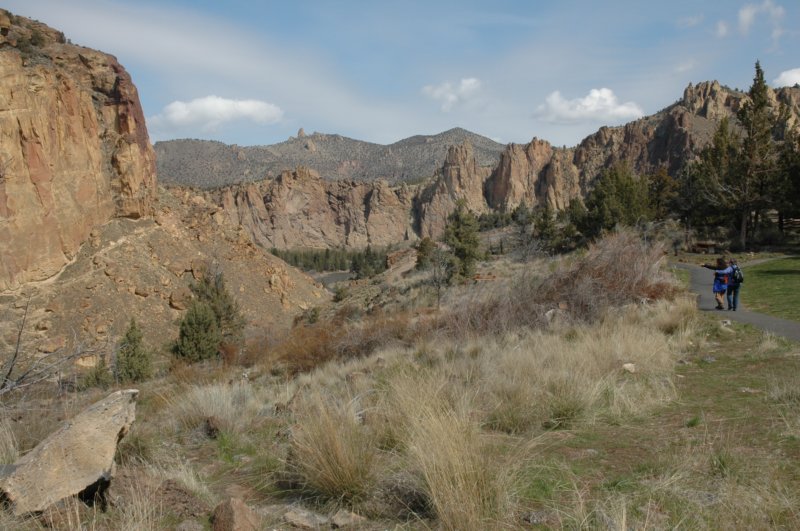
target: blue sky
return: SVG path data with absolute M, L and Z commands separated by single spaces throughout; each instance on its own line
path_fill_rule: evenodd
M 715 79 L 731 87 L 746 89 L 752 81 L 755 61 L 759 59 L 771 86 L 800 83 L 800 3 L 795 0 L 672 0 L 668 2 L 568 0 L 557 1 L 513 0 L 487 1 L 331 1 L 45 0 L 3 0 L 2 7 L 62 30 L 72 42 L 115 54 L 137 84 L 152 141 L 174 138 L 203 138 L 244 145 L 270 144 L 284 140 L 298 131 L 333 133 L 384 144 L 416 134 L 432 134 L 459 126 L 502 142 L 527 142 L 537 136 L 558 145 L 573 145 L 603 125 L 617 125 L 659 110 L 680 99 L 687 84 Z

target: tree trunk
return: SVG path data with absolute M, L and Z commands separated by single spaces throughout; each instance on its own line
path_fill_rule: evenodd
M 741 249 L 743 252 L 746 248 L 746 241 L 747 227 L 749 216 L 749 211 L 744 211 L 741 218 L 740 239 Z
M 784 223 L 784 215 L 782 211 L 778 211 L 778 221 L 779 233 L 783 235 L 785 230 Z

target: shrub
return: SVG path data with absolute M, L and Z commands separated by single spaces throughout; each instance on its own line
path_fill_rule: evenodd
M 214 311 L 206 304 L 196 300 L 190 307 L 180 324 L 179 339 L 173 347 L 173 353 L 178 357 L 190 362 L 196 362 L 212 358 L 217 355 L 222 338 L 217 323 Z
M 417 252 L 416 265 L 416 269 L 422 270 L 430 267 L 432 254 L 436 248 L 435 242 L 430 237 L 423 237 L 418 243 L 416 247 Z
M 83 377 L 78 387 L 83 390 L 95 387 L 106 389 L 113 384 L 113 377 L 107 366 L 105 356 L 101 356 L 96 365 L 89 370 Z
M 152 373 L 151 355 L 144 345 L 142 333 L 140 329 L 132 317 L 127 331 L 118 348 L 115 367 L 115 378 L 119 383 L 138 382 L 148 379 Z

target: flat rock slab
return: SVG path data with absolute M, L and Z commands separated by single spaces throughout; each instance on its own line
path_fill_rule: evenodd
M 53 504 L 67 497 L 75 495 L 102 479 L 110 480 L 118 443 L 129 430 L 135 418 L 135 405 L 138 389 L 116 391 L 103 400 L 92 405 L 71 419 L 66 421 L 54 432 L 27 454 L 5 470 L 6 474 L 0 478 L 0 489 L 5 495 L 15 515 L 43 511 Z

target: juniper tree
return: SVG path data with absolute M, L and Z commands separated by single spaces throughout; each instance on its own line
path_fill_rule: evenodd
M 208 306 L 212 311 L 215 318 L 218 331 L 224 340 L 235 343 L 241 341 L 245 322 L 237 303 L 226 287 L 222 272 L 205 273 L 200 280 L 191 286 L 192 291 L 200 302 Z
M 152 372 L 152 365 L 150 353 L 145 347 L 143 343 L 143 335 L 134 318 L 132 318 L 124 337 L 120 342 L 117 351 L 114 373 L 115 378 L 119 383 L 138 382 L 145 380 L 151 376 Z
M 454 255 L 458 260 L 458 273 L 463 277 L 467 278 L 473 274 L 477 260 L 480 255 L 479 249 L 478 224 L 476 217 L 467 209 L 466 202 L 462 199 L 457 202 L 455 210 L 448 216 L 447 225 L 445 229 L 444 241 L 451 249 Z
M 207 303 L 196 300 L 189 308 L 180 324 L 179 337 L 173 348 L 173 353 L 177 357 L 193 363 L 216 357 L 223 337 L 219 330 L 215 313 Z

